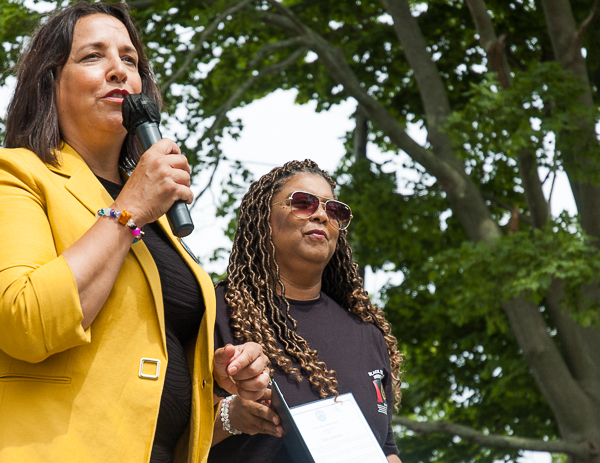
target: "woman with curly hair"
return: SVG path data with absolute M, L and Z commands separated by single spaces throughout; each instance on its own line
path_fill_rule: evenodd
M 334 199 L 335 182 L 311 160 L 289 162 L 265 175 L 251 186 L 241 203 L 238 226 L 226 278 L 217 287 L 217 318 L 215 330 L 215 345 L 221 346 L 252 341 L 261 344 L 271 363 L 272 373 L 290 407 L 330 396 L 352 392 L 384 452 L 390 462 L 400 462 L 391 425 L 393 397 L 399 402 L 401 381 L 398 375 L 401 359 L 394 336 L 382 310 L 372 304 L 364 288 L 348 242 L 346 229 L 352 217 L 350 207 Z M 280 436 L 283 432 L 278 415 L 269 408 L 270 390 L 263 400 L 255 403 L 232 395 L 220 402 L 209 463 L 292 462 Z

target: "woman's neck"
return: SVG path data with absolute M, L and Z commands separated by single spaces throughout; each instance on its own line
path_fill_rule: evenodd
M 73 140 L 65 139 L 64 141 L 70 145 L 83 159 L 94 174 L 105 179 L 115 183 L 122 184 L 119 168 L 119 160 L 124 137 L 114 137 L 117 139 L 113 139 L 91 142 L 87 141 L 83 142 L 77 139 Z
M 285 274 L 280 274 L 281 280 L 285 288 L 285 297 L 291 299 L 300 301 L 318 299 L 321 289 L 321 278 L 322 274 L 316 276 L 301 278 L 294 276 L 294 278 L 287 278 Z

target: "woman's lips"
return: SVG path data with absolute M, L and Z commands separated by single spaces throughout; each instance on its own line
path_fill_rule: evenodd
M 125 96 L 129 94 L 130 93 L 126 90 L 122 89 L 115 89 L 106 94 L 103 98 L 105 100 L 112 101 L 120 103 L 122 103 L 123 100 Z
M 327 237 L 326 233 L 324 231 L 315 229 L 316 230 L 311 230 L 307 232 L 306 233 L 307 236 L 310 236 L 314 238 L 321 239 L 326 239 Z

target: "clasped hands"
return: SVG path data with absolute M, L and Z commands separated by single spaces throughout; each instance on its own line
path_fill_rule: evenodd
M 217 350 L 214 355 L 214 378 L 220 387 L 231 393 L 248 400 L 259 400 L 263 395 L 269 383 L 270 379 L 267 356 L 263 353 L 262 348 L 258 343 L 249 342 L 244 344 L 235 346 L 229 344 Z
M 219 386 L 229 392 L 238 396 L 232 402 L 230 408 L 230 416 L 232 427 L 248 434 L 264 433 L 279 437 L 283 435 L 283 429 L 280 424 L 280 418 L 270 407 L 270 390 L 266 389 L 270 380 L 268 364 L 268 359 L 262 351 L 262 347 L 258 343 L 249 342 L 238 346 L 228 345 L 217 350 L 214 357 L 214 377 Z

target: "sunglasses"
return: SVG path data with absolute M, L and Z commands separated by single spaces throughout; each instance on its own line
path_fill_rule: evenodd
M 272 204 L 273 206 L 287 201 L 290 202 L 291 211 L 294 216 L 301 219 L 308 219 L 314 215 L 318 210 L 319 206 L 323 203 L 329 222 L 335 227 L 342 230 L 348 227 L 353 216 L 349 206 L 339 201 L 319 196 L 303 191 L 295 191 L 287 198 Z M 322 198 L 326 201 L 321 201 Z

